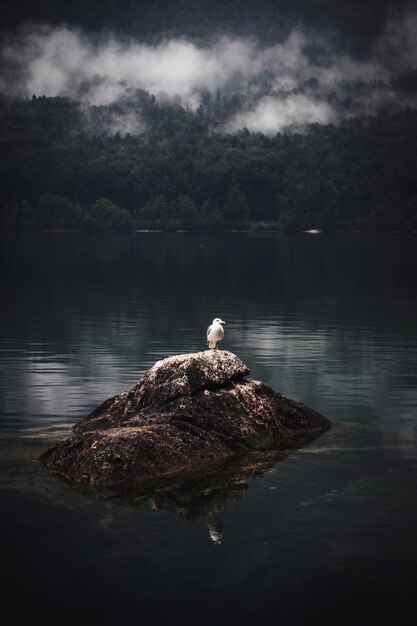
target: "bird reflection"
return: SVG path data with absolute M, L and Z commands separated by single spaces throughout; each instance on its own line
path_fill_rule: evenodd
M 209 532 L 209 535 L 214 544 L 221 544 L 222 540 L 222 535 L 223 525 L 219 517 L 216 513 L 209 513 L 207 516 L 207 524 Z

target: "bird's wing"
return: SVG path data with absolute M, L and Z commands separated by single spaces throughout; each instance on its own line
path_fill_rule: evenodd
M 213 325 L 210 325 L 207 329 L 207 338 L 208 338 L 211 331 L 213 327 Z

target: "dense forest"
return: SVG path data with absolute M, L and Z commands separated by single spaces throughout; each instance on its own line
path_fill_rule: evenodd
M 238 106 L 235 96 L 223 99 L 219 93 L 207 107 L 192 111 L 178 104 L 160 103 L 147 93 L 137 92 L 136 98 L 145 130 L 136 136 L 99 132 L 107 116 L 114 115 L 117 106 L 88 108 L 65 98 L 34 98 L 25 100 L 2 95 L 0 102 L 0 161 L 1 227 L 8 229 L 50 229 L 69 228 L 102 229 L 151 228 L 173 229 L 184 228 L 225 229 L 246 228 L 251 226 L 295 230 L 318 228 L 327 230 L 348 229 L 417 229 L 417 178 L 414 171 L 417 158 L 417 111 L 409 110 L 394 114 L 386 113 L 363 119 L 351 118 L 338 125 L 311 124 L 305 132 L 279 133 L 272 137 L 243 130 L 234 134 L 212 132 L 212 119 Z
M 414 1 L 370 0 L 365 3 L 359 0 L 209 0 L 119 0 L 88 0 L 63 3 L 53 0 L 18 0 L 0 7 L 0 70 L 2 74 L 0 101 L 0 228 L 10 230 L 51 229 L 233 229 L 252 228 L 348 230 L 417 230 L 417 73 L 411 49 L 401 52 L 401 37 L 408 32 L 401 9 L 415 5 Z M 125 78 L 97 72 L 77 80 L 80 67 L 62 62 L 77 45 L 83 46 L 83 58 L 107 66 L 109 49 L 115 66 L 134 53 L 131 42 L 147 43 L 146 55 L 156 50 L 159 42 L 198 42 L 198 60 L 222 34 L 243 37 L 242 41 L 256 41 L 266 67 L 242 81 L 238 70 L 220 87 L 195 87 L 191 95 L 198 93 L 197 103 L 147 87 L 129 84 Z M 248 110 L 256 117 L 258 103 L 286 101 L 289 108 L 294 96 L 296 103 L 307 102 L 307 119 L 317 103 L 334 116 L 334 123 L 297 123 L 263 134 L 241 124 L 232 129 L 229 122 Z M 282 65 L 267 64 L 260 48 L 281 42 L 301 26 L 304 31 L 323 35 L 322 43 L 307 37 L 297 52 L 288 41 L 281 53 Z M 116 87 L 123 95 L 104 102 L 91 100 L 89 89 L 97 95 L 102 86 L 106 96 Z M 280 78 L 290 64 L 295 87 L 281 87 Z M 60 57 L 61 67 L 46 63 L 49 43 Z M 29 91 L 25 82 L 36 67 L 40 88 Z M 27 72 L 31 52 L 41 55 Z M 300 68 L 311 66 L 315 72 L 303 76 Z M 57 90 L 45 79 L 57 75 Z M 218 69 L 228 59 L 221 55 L 216 61 Z M 58 47 L 70 39 L 73 49 Z M 64 76 L 68 91 L 58 86 Z M 86 38 L 69 29 L 81 29 Z

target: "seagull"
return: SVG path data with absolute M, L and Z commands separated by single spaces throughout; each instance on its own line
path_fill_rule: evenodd
M 224 336 L 224 331 L 223 326 L 226 322 L 219 318 L 215 318 L 212 323 L 207 330 L 207 341 L 209 349 L 217 349 L 218 342 L 222 340 Z

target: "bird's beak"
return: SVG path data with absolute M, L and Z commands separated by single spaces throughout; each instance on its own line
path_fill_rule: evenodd
M 222 324 L 226 324 L 226 322 L 222 320 L 221 321 L 220 323 Z

